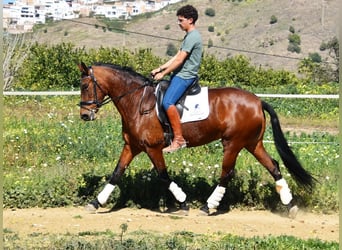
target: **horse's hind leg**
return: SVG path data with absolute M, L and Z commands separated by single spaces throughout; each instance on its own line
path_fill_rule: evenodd
M 254 155 L 259 162 L 267 169 L 274 179 L 276 184 L 276 190 L 279 194 L 280 196 L 281 202 L 289 208 L 289 216 L 294 218 L 295 217 L 298 210 L 297 206 L 294 206 L 292 200 L 292 195 L 288 185 L 286 181 L 281 174 L 278 162 L 269 156 L 265 149 L 261 140 L 259 140 L 255 147 L 246 147 L 247 150 Z

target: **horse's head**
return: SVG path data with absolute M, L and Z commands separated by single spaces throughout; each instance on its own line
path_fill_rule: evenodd
M 96 116 L 95 114 L 97 113 L 99 109 L 104 103 L 104 98 L 106 94 L 97 81 L 93 68 L 87 66 L 82 62 L 78 66 L 82 74 L 81 77 L 81 81 L 80 86 L 81 92 L 80 113 L 81 118 L 86 121 L 95 120 Z

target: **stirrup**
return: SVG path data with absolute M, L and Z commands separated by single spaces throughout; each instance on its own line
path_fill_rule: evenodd
M 171 153 L 183 148 L 187 147 L 185 146 L 187 145 L 185 140 L 184 140 L 181 142 L 173 141 L 168 147 L 164 148 L 163 147 L 163 152 L 166 153 Z

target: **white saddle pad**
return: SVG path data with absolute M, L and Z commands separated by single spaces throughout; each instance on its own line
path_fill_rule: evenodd
M 209 108 L 208 91 L 208 87 L 202 87 L 200 93 L 196 95 L 192 96 L 188 96 L 186 97 L 184 105 L 186 108 L 183 109 L 183 114 L 181 118 L 181 123 L 203 120 L 207 118 L 209 114 Z

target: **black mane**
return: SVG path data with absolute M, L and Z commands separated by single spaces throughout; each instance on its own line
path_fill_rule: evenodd
M 136 78 L 138 78 L 142 81 L 144 82 L 149 81 L 149 79 L 141 74 L 135 71 L 130 67 L 126 66 L 122 66 L 108 63 L 103 63 L 97 62 L 99 63 L 95 63 L 94 66 L 99 66 L 108 67 L 115 70 L 121 71 L 130 75 Z

